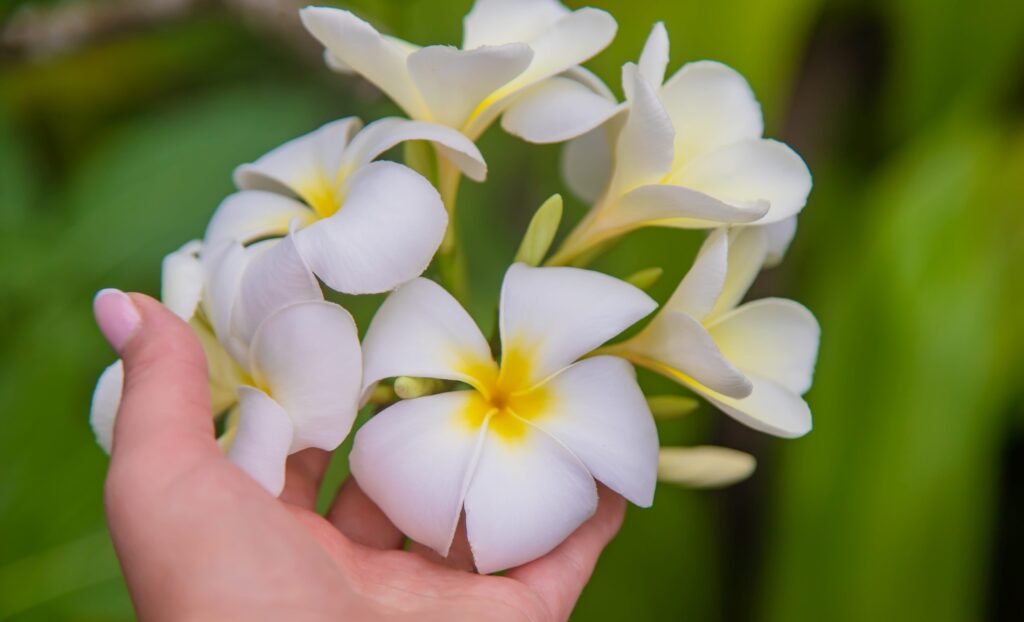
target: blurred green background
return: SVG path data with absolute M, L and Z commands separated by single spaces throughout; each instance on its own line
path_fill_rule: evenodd
M 621 27 L 615 43 L 589 65 L 617 89 L 619 65 L 636 57 L 653 21 L 664 19 L 672 38 L 672 65 L 703 58 L 722 60 L 748 76 L 763 103 L 769 135 L 790 142 L 809 162 L 816 184 L 786 263 L 763 274 L 752 294 L 790 296 L 815 310 L 824 332 L 815 385 L 809 394 L 816 429 L 804 439 L 784 441 L 751 432 L 707 408 L 661 427 L 665 443 L 720 443 L 756 454 L 760 469 L 746 483 L 714 493 L 660 486 L 653 510 L 632 510 L 579 604 L 577 620 L 1019 620 L 1024 610 L 1024 57 L 1024 3 L 1010 1 L 592 0 L 615 15 Z M 101 490 L 107 458 L 93 442 L 86 415 L 95 378 L 114 357 L 91 322 L 90 297 L 104 285 L 158 293 L 160 257 L 201 233 L 217 202 L 231 190 L 231 168 L 331 119 L 354 114 L 370 119 L 397 111 L 367 83 L 330 74 L 295 19 L 295 3 L 264 0 L 135 0 L 112 2 L 0 2 L 0 610 L 0 620 L 128 620 L 133 614 L 104 526 Z M 558 174 L 558 147 L 529 147 L 493 128 L 480 143 L 492 173 L 485 185 L 465 184 L 459 207 L 473 281 L 472 311 L 485 324 L 491 321 L 499 281 L 532 212 L 551 193 L 564 189 Z M 363 0 L 345 4 L 383 29 L 418 43 L 457 42 L 470 0 Z M 616 276 L 658 264 L 667 271 L 652 293 L 664 299 L 689 265 L 700 234 L 651 229 L 632 236 L 597 265 Z M 347 301 L 364 326 L 379 297 Z M 669 382 L 642 377 L 655 390 L 683 392 Z M 344 477 L 344 460 L 337 460 L 331 481 Z M 570 200 L 572 219 L 584 207 Z

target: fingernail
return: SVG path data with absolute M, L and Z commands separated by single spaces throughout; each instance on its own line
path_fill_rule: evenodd
M 123 292 L 117 289 L 108 288 L 99 291 L 94 298 L 93 305 L 94 314 L 98 325 L 111 347 L 119 353 L 123 347 L 135 332 L 141 323 L 141 318 L 137 309 L 129 297 Z

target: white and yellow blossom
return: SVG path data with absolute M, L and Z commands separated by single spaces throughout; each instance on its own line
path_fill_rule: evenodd
M 418 173 L 397 163 L 373 160 L 393 146 L 409 140 L 431 140 L 448 159 L 471 179 L 483 180 L 487 168 L 475 145 L 460 133 L 439 125 L 397 118 L 383 118 L 360 130 L 360 120 L 350 117 L 330 123 L 277 148 L 252 163 L 237 167 L 234 178 L 239 191 L 226 198 L 211 219 L 203 241 L 209 249 L 233 240 L 243 243 L 284 235 L 295 225 L 298 250 L 312 269 L 330 288 L 346 293 L 357 294 L 384 292 L 422 273 L 440 244 L 449 220 L 436 189 Z
M 712 232 L 700 250 L 693 266 L 666 304 L 643 330 L 632 338 L 604 349 L 674 380 L 700 394 L 724 412 L 752 428 L 778 436 L 795 437 L 808 433 L 812 425 L 810 409 L 801 396 L 810 388 L 818 349 L 820 329 L 812 313 L 795 301 L 773 298 L 739 304 L 763 265 L 768 253 L 767 234 L 760 227 L 745 227 L 729 232 L 722 228 Z
M 501 364 L 495 363 L 486 339 L 463 308 L 440 286 L 424 278 L 411 281 L 391 294 L 372 321 L 364 341 L 364 386 L 395 376 L 418 376 L 466 383 L 470 388 L 402 401 L 377 414 L 358 432 L 350 458 L 353 475 L 369 496 L 406 535 L 446 555 L 463 509 L 471 548 L 478 571 L 489 573 L 524 563 L 549 552 L 594 512 L 597 501 L 595 478 L 640 506 L 651 505 L 656 478 L 658 440 L 652 416 L 627 361 L 605 355 L 574 362 L 652 311 L 657 305 L 639 289 L 604 274 L 571 268 L 533 268 L 514 263 L 505 276 L 500 301 Z
M 608 13 L 592 8 L 571 11 L 556 0 L 477 0 L 464 20 L 464 36 L 461 48 L 439 45 L 421 47 L 399 39 L 381 34 L 369 24 L 347 11 L 325 7 L 307 7 L 301 11 L 301 18 L 308 31 L 324 45 L 327 63 L 338 71 L 357 73 L 381 89 L 413 119 L 436 122 L 458 130 L 474 141 L 527 88 L 547 78 L 571 69 L 604 49 L 614 37 L 618 25 Z
M 230 411 L 227 428 L 221 439 L 229 458 L 275 495 L 283 488 L 286 456 L 311 446 L 332 451 L 347 435 L 355 418 L 361 380 L 361 357 L 356 328 L 351 316 L 340 306 L 324 301 L 318 285 L 298 254 L 292 236 L 243 248 L 238 242 L 227 243 L 200 258 L 201 244 L 193 241 L 164 260 L 162 301 L 194 329 L 206 353 L 214 414 Z M 101 446 L 109 452 L 123 383 L 123 365 L 120 360 L 106 369 L 97 384 L 92 403 L 91 423 Z

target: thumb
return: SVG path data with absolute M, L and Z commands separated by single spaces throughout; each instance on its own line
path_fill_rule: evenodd
M 205 356 L 198 340 L 189 326 L 160 303 L 147 296 L 108 289 L 98 293 L 94 301 L 94 311 L 97 323 L 110 344 L 122 357 L 124 364 L 123 392 L 115 424 L 112 457 L 114 463 L 129 463 L 141 459 L 168 475 L 190 465 L 195 460 L 220 453 L 214 438 Z

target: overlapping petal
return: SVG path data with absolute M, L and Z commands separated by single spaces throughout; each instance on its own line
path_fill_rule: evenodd
M 280 494 L 285 484 L 286 459 L 292 442 L 293 426 L 288 414 L 276 401 L 260 390 L 249 386 L 238 387 L 240 405 L 239 421 L 228 452 L 228 458 L 274 496 Z
M 354 137 L 343 153 L 341 169 L 350 171 L 369 163 L 389 149 L 403 142 L 411 140 L 423 140 L 432 142 L 443 155 L 468 177 L 476 181 L 483 181 L 486 177 L 487 169 L 486 164 L 476 145 L 461 133 L 443 125 L 394 117 L 390 117 L 375 121 L 367 126 Z
M 285 235 L 294 221 L 299 228 L 315 221 L 316 215 L 314 211 L 294 198 L 273 192 L 258 190 L 244 190 L 232 194 L 222 201 L 208 224 L 204 237 L 204 245 L 209 248 L 216 248 L 226 243 L 235 242 L 246 244 L 260 239 Z
M 517 98 L 502 117 L 502 129 L 531 143 L 556 143 L 580 136 L 601 125 L 620 110 L 620 106 L 614 100 L 603 96 L 576 80 L 558 76 L 544 81 Z
M 571 12 L 557 0 L 477 0 L 463 20 L 464 30 L 463 49 L 472 49 L 486 45 L 500 45 L 513 42 L 529 41 L 537 37 L 559 20 Z
M 698 320 L 702 319 L 709 314 L 720 297 L 727 279 L 729 252 L 730 248 L 728 231 L 724 229 L 718 229 L 711 232 L 700 248 L 691 267 L 665 305 L 665 309 L 684 313 Z
M 177 251 L 166 256 L 162 262 L 161 281 L 161 300 L 171 311 L 187 322 L 193 317 L 200 303 L 204 280 L 202 264 L 199 258 L 201 243 L 196 240 L 187 243 Z
M 726 263 L 727 269 L 721 292 L 713 308 L 701 318 L 706 324 L 734 308 L 742 301 L 763 267 L 767 253 L 767 239 L 763 227 L 740 227 L 729 232 L 728 239 L 728 251 Z
M 635 65 L 627 64 L 623 69 L 623 84 L 629 86 L 627 93 L 629 108 L 625 123 L 618 137 L 615 151 L 613 187 L 619 196 L 638 187 L 658 183 L 671 171 L 674 158 L 674 140 L 675 132 L 670 118 L 659 100 L 654 87 L 643 78 Z
M 612 172 L 612 153 L 611 144 L 606 127 L 601 126 L 587 132 L 567 143 L 562 152 L 560 163 L 563 178 L 571 191 L 580 198 L 591 203 L 596 202 L 609 184 Z
M 724 412 L 745 425 L 761 432 L 787 438 L 803 436 L 811 430 L 812 426 L 811 412 L 807 404 L 800 396 L 774 381 L 748 372 L 747 376 L 753 387 L 751 393 L 743 399 L 735 399 L 709 390 L 705 387 L 693 387 L 697 392 L 703 395 Z

